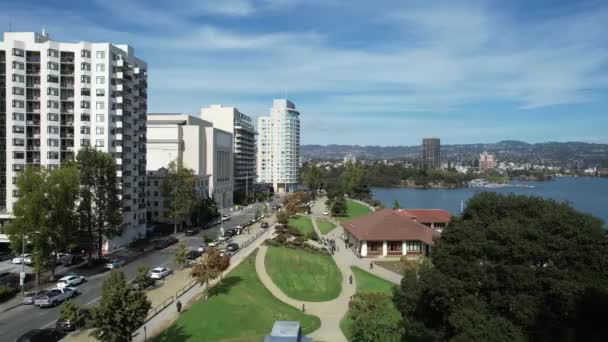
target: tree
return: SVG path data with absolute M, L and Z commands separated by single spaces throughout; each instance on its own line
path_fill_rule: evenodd
M 331 207 L 331 212 L 332 216 L 343 216 L 346 214 L 348 207 L 345 199 L 342 195 L 342 197 L 338 197 L 334 198 L 333 203 Z
M 191 214 L 196 205 L 197 199 L 196 187 L 197 181 L 197 177 L 192 169 L 188 169 L 176 161 L 171 161 L 168 166 L 168 172 L 163 184 L 163 192 L 165 200 L 165 205 L 169 218 L 174 220 L 174 233 L 178 232 L 178 221 L 181 227 L 182 222 Z
M 208 297 L 208 291 L 209 283 L 214 279 L 220 276 L 221 272 L 220 268 L 221 258 L 220 252 L 215 248 L 210 248 L 207 252 L 193 267 L 191 271 L 191 275 L 201 286 L 205 286 L 204 292 L 206 300 Z
M 277 213 L 277 222 L 283 226 L 286 227 L 289 222 L 290 217 L 289 215 L 286 211 L 282 210 Z
M 316 198 L 316 192 L 322 187 L 323 181 L 323 174 L 322 169 L 318 168 L 314 163 L 308 169 L 304 177 L 304 184 L 312 191 L 312 195 L 313 199 Z
M 345 169 L 342 175 L 343 187 L 345 192 L 352 198 L 367 201 L 371 200 L 372 196 L 371 191 L 369 187 L 368 175 L 366 170 L 364 166 L 358 165 L 348 164 Z
M 132 333 L 144 324 L 151 305 L 144 292 L 132 289 L 128 284 L 123 273 L 118 271 L 112 271 L 104 282 L 102 289 L 102 295 L 99 306 L 94 310 L 93 323 L 94 331 L 90 334 L 103 342 L 113 342 L 132 341 Z
M 177 266 L 181 269 L 183 269 L 188 263 L 187 254 L 188 252 L 186 247 L 184 243 L 180 243 L 176 251 L 175 258 L 175 262 Z
M 380 293 L 358 293 L 351 297 L 349 304 L 349 316 L 353 323 L 351 327 L 351 341 L 356 342 L 389 341 L 399 341 L 401 336 L 399 321 L 399 317 L 391 310 L 391 296 Z
M 101 259 L 104 241 L 122 234 L 122 205 L 119 197 L 121 193 L 116 175 L 117 169 L 115 162 L 109 154 L 87 146 L 80 150 L 76 158 L 80 179 L 78 214 L 81 229 L 80 234 L 81 243 L 87 246 L 88 261 L 91 266 L 94 253 L 97 259 Z
M 23 237 L 31 249 L 35 271 L 38 278 L 43 269 L 51 269 L 51 280 L 54 279 L 56 261 L 55 260 L 56 252 L 64 250 L 73 242 L 73 237 L 78 226 L 75 208 L 78 190 L 78 172 L 76 168 L 68 165 L 58 169 L 52 170 L 36 167 L 28 167 L 18 174 L 16 183 L 19 195 L 18 200 L 13 209 L 14 219 L 7 229 L 14 251 L 20 254 L 24 243 Z
M 196 226 L 202 227 L 209 222 L 214 219 L 220 216 L 218 208 L 217 210 L 217 205 L 214 199 L 206 196 L 199 196 L 199 198 L 191 213 L 191 222 Z
M 67 300 L 69 301 L 64 302 L 60 307 L 59 319 L 68 320 L 72 322 L 78 328 L 85 327 L 85 321 L 86 317 L 81 314 L 81 308 L 75 304 L 74 304 L 72 300 Z
M 138 284 L 138 289 L 144 290 L 150 283 L 150 267 L 146 265 L 140 265 L 139 267 L 138 265 L 136 276 L 133 283 Z
M 395 209 L 396 210 L 401 208 L 400 202 L 399 201 L 395 199 L 393 205 L 393 209 Z
M 434 250 L 432 257 L 433 267 L 419 271 L 417 282 L 406 274 L 394 299 L 396 306 L 403 316 L 403 327 L 410 334 L 415 326 L 419 337 L 429 336 L 443 340 L 495 340 L 574 341 L 576 336 L 588 336 L 578 316 L 585 312 L 578 303 L 585 303 L 584 296 L 592 289 L 604 289 L 608 287 L 608 244 L 601 220 L 578 212 L 569 205 L 541 198 L 490 193 L 482 193 L 471 198 L 460 219 L 454 221 L 443 233 Z

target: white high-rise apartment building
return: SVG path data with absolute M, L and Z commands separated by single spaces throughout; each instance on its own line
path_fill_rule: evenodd
M 258 156 L 257 160 L 258 180 L 261 183 L 272 184 L 274 191 L 279 193 L 292 192 L 297 189 L 300 148 L 300 126 L 299 113 L 292 102 L 286 99 L 274 99 L 273 106 L 270 111 L 270 116 L 258 118 Z
M 127 45 L 84 42 L 72 43 L 53 41 L 43 30 L 42 34 L 31 32 L 6 32 L 0 46 L 0 182 L 0 206 L 4 213 L 4 218 L 9 219 L 18 194 L 14 181 L 18 171 L 24 169 L 26 165 L 41 165 L 53 168 L 73 159 L 81 146 L 90 145 L 112 155 L 119 168 L 118 175 L 121 183 L 124 221 L 124 233 L 106 244 L 109 249 L 129 242 L 141 234 L 145 234 L 145 199 L 146 133 L 145 124 L 147 108 L 147 64 L 135 56 L 133 48 Z
M 255 161 L 256 157 L 255 130 L 251 117 L 240 112 L 237 108 L 233 107 L 218 105 L 212 105 L 205 108 L 201 108 L 200 113 L 202 119 L 211 122 L 214 127 L 233 134 L 234 142 L 234 190 L 245 193 L 247 192 L 251 193 L 256 176 L 256 166 Z

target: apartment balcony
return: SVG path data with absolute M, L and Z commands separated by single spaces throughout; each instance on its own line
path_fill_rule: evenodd
M 74 89 L 74 84 L 72 83 L 61 83 L 60 86 L 60 88 L 65 89 Z
M 62 122 L 61 125 L 62 126 L 72 127 L 74 126 L 74 122 L 72 121 L 64 121 L 66 122 Z
M 124 77 L 124 73 L 122 72 L 117 72 L 116 74 L 116 78 L 122 80 Z
M 117 97 L 116 98 L 116 102 L 120 104 L 124 103 L 123 102 L 123 96 L 119 96 Z
M 28 139 L 40 139 L 40 133 L 36 133 L 34 134 L 28 133 L 27 136 Z
M 115 86 L 115 90 L 119 92 L 122 92 L 123 90 L 123 84 L 118 84 Z
M 60 60 L 61 63 L 64 64 L 73 64 L 74 62 L 74 57 L 72 56 L 62 56 Z
M 40 83 L 26 83 L 26 88 L 31 89 L 40 89 Z
M 115 61 L 115 66 L 118 67 L 124 67 L 125 65 L 125 63 L 123 59 L 120 59 Z
M 26 99 L 28 101 L 40 101 L 40 96 L 27 96 Z
M 74 114 L 74 109 L 62 109 L 61 112 L 61 114 Z

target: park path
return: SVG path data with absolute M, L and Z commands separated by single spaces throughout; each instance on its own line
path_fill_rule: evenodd
M 319 317 L 321 324 L 320 328 L 309 335 L 313 340 L 338 342 L 347 341 L 340 329 L 340 321 L 345 315 L 348 309 L 348 304 L 351 296 L 355 294 L 356 286 L 354 276 L 353 279 L 353 284 L 349 284 L 348 278 L 351 273 L 348 265 L 337 264 L 342 274 L 342 290 L 340 294 L 337 298 L 330 301 L 320 302 L 308 302 L 296 300 L 289 297 L 279 288 L 273 282 L 266 270 L 264 262 L 267 250 L 267 247 L 262 245 L 259 248 L 255 264 L 257 273 L 260 279 L 267 289 L 276 297 L 282 301 L 296 308 L 301 309 L 304 303 L 306 313 Z

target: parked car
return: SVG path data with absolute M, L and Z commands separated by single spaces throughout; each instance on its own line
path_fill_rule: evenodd
M 169 245 L 173 245 L 178 243 L 179 241 L 179 239 L 173 236 L 171 236 L 167 238 Z
M 132 284 L 132 288 L 135 290 L 142 290 L 142 291 L 154 285 L 156 281 L 157 280 L 153 279 L 148 275 L 145 279 L 144 281 L 140 282 L 133 281 Z
M 230 251 L 224 249 L 220 250 L 220 252 L 221 257 L 222 256 L 226 256 L 231 257 L 236 253 L 231 251 Z
M 327 211 L 323 211 L 324 216 L 325 215 L 329 215 L 329 212 Z
M 234 252 L 238 250 L 239 249 L 239 245 L 236 243 L 229 243 L 228 245 L 227 243 L 226 249 L 227 251 Z
M 218 239 L 208 243 L 208 246 L 211 247 L 216 247 L 220 245 L 221 243 L 222 242 Z
M 207 248 L 207 245 L 204 244 L 199 246 L 195 249 L 200 253 L 201 253 L 201 254 L 205 252 Z
M 256 218 L 252 218 L 250 221 L 251 224 L 253 224 L 257 222 L 257 219 Z
M 261 228 L 269 228 L 269 223 L 265 221 L 264 220 L 261 224 Z
M 31 254 L 21 254 L 21 255 L 14 257 L 11 262 L 13 264 L 20 264 L 24 263 L 28 259 L 29 259 L 31 263 Z
M 74 331 L 85 326 L 86 326 L 86 321 L 93 319 L 92 318 L 91 310 L 83 308 L 78 311 L 79 316 L 83 319 L 80 325 L 81 326 L 77 326 L 76 322 L 68 319 L 58 319 L 56 323 L 56 330 L 63 332 L 69 332 Z
M 170 269 L 163 267 L 156 267 L 158 268 L 154 268 L 150 273 L 150 277 L 153 279 L 163 279 L 169 275 L 173 273 L 174 272 Z
M 199 252 L 198 249 L 196 249 L 188 251 L 187 256 L 188 259 L 190 260 L 194 260 L 201 256 L 202 254 L 202 252 Z
M 193 236 L 198 234 L 199 232 L 198 228 L 189 228 L 185 230 L 185 236 Z
M 22 299 L 22 304 L 27 305 L 33 305 L 36 298 L 40 296 L 44 295 L 48 292 L 45 290 L 40 290 L 36 291 L 30 292 L 25 293 Z
M 227 221 L 231 219 L 231 216 L 229 215 L 223 215 L 222 217 L 222 221 Z
M 71 265 L 73 260 L 73 256 L 71 254 L 67 253 L 57 253 L 56 256 L 56 264 L 60 265 L 64 265 L 67 266 Z
M 236 229 L 229 229 L 226 231 L 226 235 L 231 237 L 237 235 L 237 233 Z
M 65 276 L 60 279 L 59 280 L 57 284 L 57 288 L 62 288 L 70 286 L 76 286 L 81 284 L 86 281 L 85 277 L 76 275 L 67 275 L 69 276 Z
M 77 294 L 71 287 L 66 287 L 61 289 L 57 288 L 49 290 L 47 293 L 38 297 L 34 301 L 34 305 L 42 307 L 50 307 L 58 305 L 67 300 L 73 297 Z
M 0 252 L 0 262 L 3 261 L 8 260 L 13 258 L 13 255 L 9 252 Z
M 230 239 L 230 236 L 226 234 L 219 236 L 218 239 L 221 243 L 222 242 L 226 241 Z
M 20 336 L 15 342 L 56 342 L 61 340 L 62 336 L 61 332 L 55 329 L 34 329 L 36 330 L 31 330 Z
M 163 249 L 177 243 L 179 240 L 176 238 L 172 236 L 164 239 L 161 239 L 154 241 L 154 247 L 157 249 Z
M 105 265 L 105 269 L 110 270 L 116 269 L 121 267 L 125 265 L 125 260 L 121 259 L 111 259 L 113 260 L 109 260 Z

